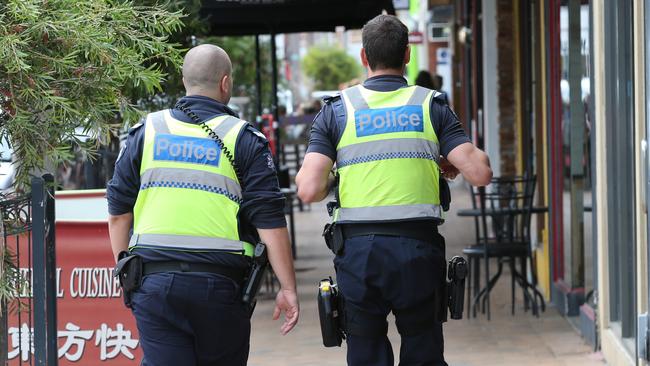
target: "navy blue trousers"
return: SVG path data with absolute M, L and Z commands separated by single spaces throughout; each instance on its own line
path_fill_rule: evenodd
M 212 274 L 159 273 L 146 276 L 140 289 L 133 294 L 132 303 L 144 355 L 141 366 L 231 366 L 246 365 L 249 351 L 250 321 L 240 300 L 240 288 L 234 281 L 228 278 Z
M 444 284 L 446 271 L 446 263 L 443 238 L 438 233 L 430 243 L 404 237 L 372 235 L 353 237 L 345 240 L 344 252 L 334 259 L 339 288 L 345 300 L 347 321 L 367 326 L 369 321 L 380 328 L 385 326 L 388 313 L 394 312 L 397 328 L 401 335 L 400 366 L 447 365 L 443 356 L 443 342 L 442 323 L 429 316 L 420 317 L 423 308 L 431 315 L 437 310 L 436 301 Z M 385 331 L 374 336 L 347 335 L 347 361 L 349 366 L 394 366 L 394 357 L 391 345 Z M 415 333 L 404 330 L 416 324 L 420 329 Z

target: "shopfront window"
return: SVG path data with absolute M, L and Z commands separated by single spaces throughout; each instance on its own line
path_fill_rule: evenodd
M 593 247 L 591 219 L 592 194 L 591 171 L 591 154 L 590 137 L 592 128 L 591 107 L 591 92 L 590 87 L 592 74 L 590 60 L 589 38 L 590 32 L 589 3 L 577 1 L 570 1 L 560 7 L 560 45 L 561 65 L 560 76 L 562 151 L 561 155 L 562 165 L 562 191 L 564 280 L 572 289 L 583 290 L 588 297 L 594 288 L 593 273 Z
M 636 329 L 635 292 L 636 285 L 635 272 L 636 255 L 635 230 L 635 187 L 634 178 L 635 174 L 633 94 L 634 87 L 633 68 L 633 54 L 632 3 L 626 0 L 612 0 L 604 3 L 605 29 L 614 31 L 605 31 L 605 82 L 606 120 L 604 121 L 607 146 L 607 202 L 599 205 L 599 209 L 608 211 L 608 254 L 610 306 L 609 318 L 614 325 L 620 324 L 620 335 L 625 338 L 635 336 Z

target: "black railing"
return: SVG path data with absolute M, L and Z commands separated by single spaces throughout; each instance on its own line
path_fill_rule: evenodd
M 0 323 L 0 365 L 24 365 L 57 366 L 56 290 L 55 223 L 53 179 L 51 175 L 32 179 L 32 192 L 28 194 L 11 194 L 0 199 L 0 213 L 2 217 L 2 274 L 13 289 L 14 299 L 1 303 L 2 317 Z

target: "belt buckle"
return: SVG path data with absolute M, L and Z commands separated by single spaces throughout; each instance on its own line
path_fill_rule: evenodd
M 180 268 L 181 272 L 190 272 L 190 264 L 186 262 L 180 262 Z

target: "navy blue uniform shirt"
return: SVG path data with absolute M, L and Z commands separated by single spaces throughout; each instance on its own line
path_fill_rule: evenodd
M 316 116 L 312 126 L 309 144 L 307 152 L 316 152 L 327 156 L 336 162 L 336 148 L 343 134 L 346 123 L 346 113 L 345 104 L 341 97 L 337 95 L 325 99 L 325 104 L 320 112 Z M 457 146 L 464 143 L 471 142 L 454 113 L 450 110 L 443 93 L 443 97 L 432 98 L 430 106 L 430 118 L 440 144 L 440 151 L 444 157 Z M 392 91 L 408 86 L 406 79 L 396 75 L 380 75 L 368 79 L 362 84 L 365 88 L 375 91 L 383 92 Z
M 286 227 L 284 212 L 285 199 L 280 190 L 275 169 L 267 141 L 261 134 L 250 125 L 242 130 L 237 138 L 235 150 L 235 163 L 240 167 L 243 201 L 239 213 L 239 231 L 241 239 L 253 243 L 257 240 L 252 234 L 256 228 L 266 229 Z M 108 208 L 111 215 L 119 215 L 132 212 L 140 189 L 140 166 L 144 142 L 144 124 L 138 124 L 129 131 L 126 143 L 117 160 L 113 178 L 108 182 L 107 189 Z M 142 248 L 137 251 L 146 261 L 178 260 L 192 262 L 216 263 L 231 266 L 248 266 L 247 257 L 225 253 L 205 252 L 196 252 L 190 253 L 178 251 L 147 249 Z M 210 98 L 201 96 L 188 96 L 180 100 L 202 120 L 207 120 L 226 114 L 238 117 L 231 109 L 219 102 Z M 171 113 L 174 118 L 187 123 L 195 123 L 179 109 L 172 109 Z

